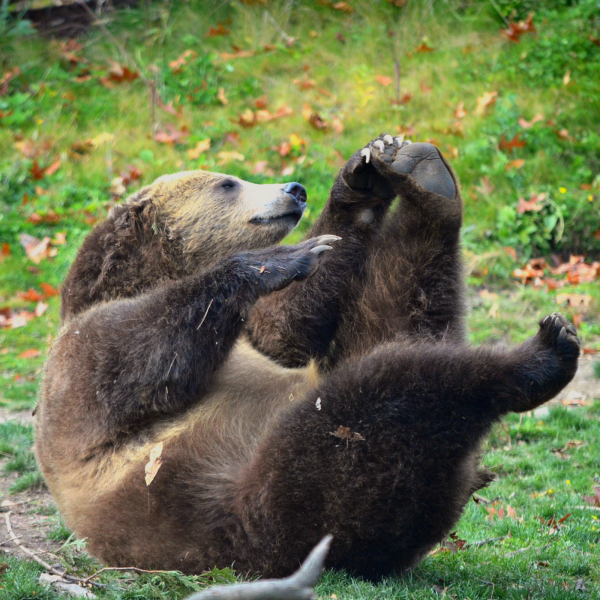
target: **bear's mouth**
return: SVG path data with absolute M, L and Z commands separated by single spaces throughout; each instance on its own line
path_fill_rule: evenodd
M 301 219 L 304 211 L 298 207 L 282 214 L 272 215 L 257 215 L 250 220 L 250 223 L 259 225 L 272 224 L 292 223 L 295 226 Z

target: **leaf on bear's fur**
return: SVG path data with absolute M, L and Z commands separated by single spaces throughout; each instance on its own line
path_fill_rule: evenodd
M 348 445 L 349 442 L 364 441 L 365 439 L 363 436 L 356 432 L 351 432 L 351 428 L 343 426 L 339 426 L 335 432 L 330 432 L 330 436 L 331 435 L 340 439 L 345 439 Z
M 153 447 L 150 453 L 150 458 L 149 462 L 145 466 L 145 480 L 147 487 L 151 484 L 162 464 L 161 456 L 163 448 L 163 442 L 161 441 Z

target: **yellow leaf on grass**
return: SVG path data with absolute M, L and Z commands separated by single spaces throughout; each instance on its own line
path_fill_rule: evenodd
M 211 138 L 206 138 L 206 139 L 199 141 L 196 146 L 192 149 L 188 149 L 188 155 L 190 159 L 198 159 L 202 153 L 210 149 L 211 143 Z
M 477 106 L 475 112 L 477 115 L 482 116 L 486 114 L 489 109 L 495 105 L 498 93 L 496 90 L 491 92 L 484 92 L 483 96 L 477 99 Z

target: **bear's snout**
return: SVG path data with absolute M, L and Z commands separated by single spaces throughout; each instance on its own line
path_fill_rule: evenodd
M 300 203 L 306 203 L 307 199 L 307 193 L 305 188 L 300 184 L 296 182 L 292 182 L 286 184 L 283 188 L 284 192 L 290 195 Z

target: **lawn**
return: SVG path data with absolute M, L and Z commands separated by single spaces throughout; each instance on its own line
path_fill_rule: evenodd
M 596 0 L 493 0 L 329 1 L 213 2 L 164 0 L 109 13 L 77 40 L 43 38 L 1 3 L 0 20 L 0 406 L 14 411 L 34 407 L 45 357 L 58 330 L 59 298 L 56 293 L 83 238 L 115 205 L 162 174 L 196 168 L 232 173 L 254 182 L 299 181 L 308 189 L 309 210 L 289 242 L 299 239 L 319 213 L 338 168 L 356 150 L 383 131 L 439 145 L 461 179 L 465 209 L 463 244 L 469 281 L 471 341 L 519 343 L 535 332 L 538 318 L 559 309 L 577 324 L 588 362 L 600 348 L 600 52 L 600 11 Z M 582 406 L 506 419 L 491 438 L 483 461 L 499 475 L 481 501 L 469 503 L 456 536 L 410 574 L 375 585 L 327 572 L 316 592 L 324 598 L 470 598 L 596 597 L 600 596 L 599 511 L 590 498 L 600 483 L 600 404 L 589 397 Z M 197 580 L 174 574 L 100 576 L 110 587 L 94 592 L 106 598 L 180 598 L 208 582 L 232 578 L 230 572 L 213 573 Z M 31 427 L 0 422 L 0 453 L 11 455 L 4 467 L 19 474 L 13 492 L 41 485 L 31 450 Z M 36 583 L 41 567 L 8 557 L 0 581 L 7 598 L 55 598 L 58 593 Z M 58 558 L 75 573 L 91 574 L 95 566 L 54 515 L 50 515 L 66 543 Z

